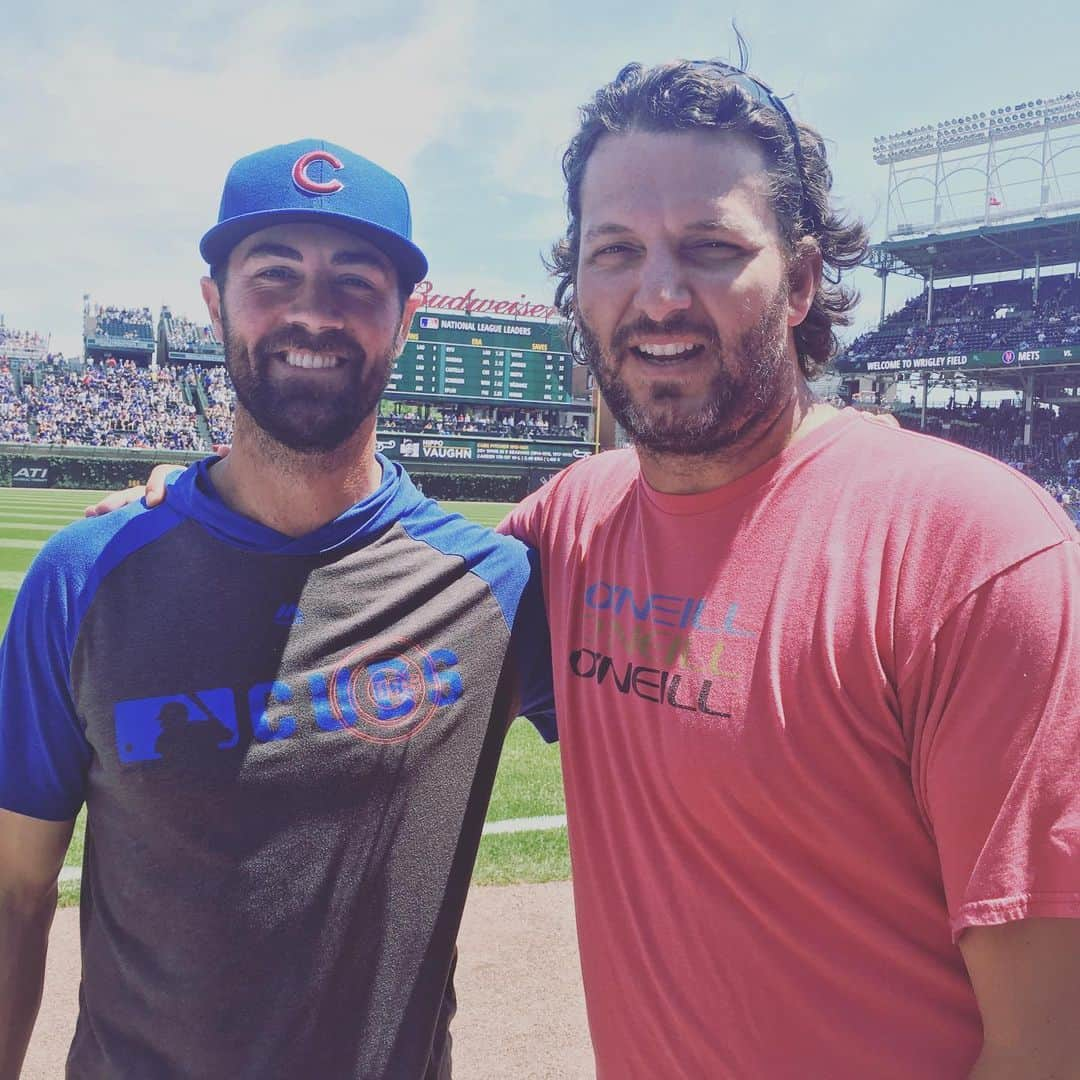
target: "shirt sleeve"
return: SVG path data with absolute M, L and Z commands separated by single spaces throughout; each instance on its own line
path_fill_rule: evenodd
M 913 719 L 912 776 L 917 802 L 937 845 L 954 941 L 967 928 L 1032 917 L 1080 917 L 1080 542 L 1063 542 L 1012 566 L 973 591 L 953 611 L 899 691 L 902 711 Z
M 51 822 L 74 819 L 83 802 L 91 751 L 73 702 L 70 683 L 71 637 L 68 632 L 74 604 L 58 553 L 64 542 L 55 537 L 39 553 L 22 583 L 0 649 L 0 808 Z
M 542 487 L 517 504 L 496 528 L 497 532 L 517 538 L 528 546 L 531 572 L 529 585 L 522 599 L 523 624 L 528 626 L 526 651 L 531 655 L 524 655 L 519 645 L 522 673 L 522 714 L 527 716 L 547 743 L 555 742 L 558 738 L 554 700 L 550 635 L 541 582 L 541 561 L 538 549 L 542 538 L 542 520 L 545 488 Z
M 538 553 L 530 548 L 528 553 L 530 577 L 518 606 L 513 632 L 520 679 L 519 712 L 530 720 L 547 743 L 553 743 L 558 739 L 555 710 L 550 635 L 542 594 Z
M 497 532 L 515 537 L 534 549 L 540 549 L 542 538 L 542 522 L 545 488 L 541 487 L 517 504 L 512 509 L 496 528 Z

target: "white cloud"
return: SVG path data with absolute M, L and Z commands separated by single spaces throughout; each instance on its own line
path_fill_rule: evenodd
M 194 0 L 172 9 L 144 5 L 135 19 L 114 0 L 79 7 L 71 0 L 38 0 L 8 17 L 0 43 L 0 210 L 0 308 L 12 325 L 54 332 L 66 350 L 78 349 L 80 297 L 85 289 L 102 301 L 171 306 L 194 317 L 199 315 L 197 239 L 214 218 L 222 178 L 233 159 L 260 146 L 313 134 L 346 144 L 400 173 L 413 194 L 417 237 L 430 253 L 439 288 L 482 287 L 490 293 L 550 295 L 537 255 L 564 226 L 559 156 L 575 125 L 576 107 L 630 59 L 651 63 L 674 56 L 734 55 L 727 16 L 705 0 L 674 0 L 660 19 L 654 6 L 619 0 L 554 0 L 545 8 L 445 0 L 405 8 L 396 0 L 324 0 L 313 13 L 283 0 L 251 6 Z M 752 67 L 784 93 L 793 91 L 795 112 L 831 137 L 838 193 L 858 213 L 881 221 L 886 175 L 870 159 L 871 135 L 983 106 L 1068 89 L 1070 56 L 1068 35 L 1047 36 L 1038 19 L 1017 23 L 1004 0 L 986 0 L 978 21 L 960 8 L 919 4 L 896 10 L 881 0 L 829 0 L 811 10 L 761 0 L 737 15 L 753 47 Z M 877 317 L 878 283 L 863 274 L 867 296 L 859 321 Z M 1008 61 L 966 65 L 963 56 L 995 56 Z M 890 307 L 909 285 L 890 279 Z M 931 14 L 936 33 L 923 32 Z
M 5 258 L 0 273 L 0 307 L 14 324 L 53 330 L 65 352 L 78 349 L 80 296 L 87 289 L 100 301 L 157 306 L 164 302 L 198 315 L 196 240 L 214 219 L 221 182 L 232 160 L 259 147 L 312 134 L 348 145 L 408 178 L 415 158 L 459 112 L 469 93 L 469 61 L 474 45 L 474 2 L 466 0 L 420 12 L 405 37 L 350 40 L 300 66 L 288 54 L 294 36 L 311 32 L 310 13 L 292 4 L 277 5 L 239 18 L 215 51 L 217 65 L 160 63 L 161 41 L 145 53 L 121 45 L 103 28 L 49 42 L 49 52 L 0 45 L 0 90 L 7 105 L 0 107 L 0 147 L 8 172 L 0 214 L 0 235 L 5 236 Z M 204 49 L 198 38 L 185 43 L 191 53 Z M 166 51 L 176 60 L 183 41 Z

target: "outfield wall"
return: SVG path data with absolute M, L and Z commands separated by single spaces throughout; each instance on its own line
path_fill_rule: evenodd
M 144 483 L 155 464 L 170 463 L 185 466 L 206 456 L 199 452 L 117 448 L 69 447 L 0 443 L 0 487 L 112 490 Z M 545 482 L 558 469 L 489 464 L 464 464 L 441 460 L 409 460 L 404 463 L 410 474 L 426 494 L 438 499 L 503 502 L 516 502 Z
M 176 463 L 184 466 L 206 455 L 195 452 L 117 448 L 71 447 L 0 443 L 0 486 L 31 488 L 59 488 L 95 490 L 121 488 L 144 482 L 153 466 L 160 463 Z

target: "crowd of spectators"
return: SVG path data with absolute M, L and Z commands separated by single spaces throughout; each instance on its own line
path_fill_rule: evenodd
M 206 369 L 198 375 L 205 397 L 204 414 L 210 431 L 211 441 L 215 444 L 224 444 L 231 443 L 235 394 L 231 381 L 224 366 Z
M 8 328 L 0 321 L 0 358 L 14 352 L 39 355 L 44 355 L 48 347 L 48 339 L 43 335 L 34 331 L 16 330 Z
M 32 441 L 27 412 L 27 406 L 18 392 L 13 372 L 8 364 L 0 362 L 0 442 L 28 443 Z
M 224 365 L 148 368 L 127 360 L 107 359 L 103 363 L 13 365 L 0 361 L 0 442 L 198 450 L 209 449 L 199 434 L 199 411 L 191 402 L 200 401 L 211 444 L 231 442 L 235 393 Z M 972 397 L 963 405 L 953 397 L 946 407 L 927 410 L 927 432 L 999 458 L 1039 482 L 1080 521 L 1080 408 L 1034 410 L 1031 443 L 1024 445 L 1025 416 L 1018 402 L 1006 401 L 995 407 L 980 406 Z M 491 436 L 534 440 L 548 438 L 586 438 L 582 429 L 551 423 L 558 415 L 518 411 L 506 417 L 429 409 L 426 415 L 391 405 L 378 419 L 378 430 L 419 434 Z M 904 427 L 920 428 L 922 410 L 907 402 L 894 411 Z
M 1033 278 L 934 289 L 932 323 L 926 321 L 928 297 L 926 291 L 908 301 L 901 309 L 887 317 L 882 326 L 857 337 L 839 358 L 838 367 L 855 366 L 869 360 L 904 359 L 969 353 L 982 350 L 1009 349 L 1020 351 L 1045 347 L 1068 347 L 1080 343 L 1080 282 L 1073 273 L 1043 278 L 1039 284 L 1037 307 Z
M 33 442 L 54 445 L 75 445 L 193 450 L 200 448 L 195 411 L 184 396 L 184 373 L 168 368 L 139 367 L 132 361 L 109 358 L 99 364 L 88 362 L 84 366 L 38 371 L 35 379 L 24 379 L 21 397 L 26 409 L 26 419 L 32 426 Z
M 1018 404 L 1006 401 L 995 407 L 988 408 L 972 402 L 963 407 L 952 400 L 947 408 L 927 410 L 927 433 L 948 439 L 1002 460 L 1046 487 L 1057 500 L 1075 511 L 1080 509 L 1080 412 L 1074 409 L 1056 414 L 1051 409 L 1042 408 L 1034 410 L 1030 445 L 1024 443 L 1024 414 Z M 921 412 L 913 407 L 894 413 L 903 426 L 918 430 L 921 423 Z
M 56 363 L 25 366 L 21 392 L 8 366 L 0 367 L 0 440 L 49 444 L 206 450 L 209 444 L 230 443 L 236 395 L 224 365 L 150 368 L 130 360 L 108 357 L 102 362 Z M 425 416 L 418 411 L 387 411 L 378 417 L 378 430 L 437 435 L 460 435 L 531 440 L 587 440 L 587 433 L 581 427 L 559 424 L 557 415 L 519 410 L 508 416 L 475 414 L 466 410 L 442 412 L 431 407 Z M 200 437 L 199 413 L 205 420 L 204 438 Z
M 139 340 L 153 340 L 152 314 L 149 308 L 126 308 L 98 305 L 94 311 L 96 334 L 118 339 Z
M 163 309 L 162 314 L 166 330 L 168 346 L 171 350 L 194 351 L 219 351 L 222 346 L 211 325 L 200 325 L 187 318 L 172 315 L 168 309 Z
M 397 412 L 388 410 L 378 415 L 377 426 L 379 431 L 435 435 L 465 435 L 535 440 L 554 439 L 585 440 L 587 434 L 578 427 L 553 424 L 542 416 L 511 419 L 499 419 L 474 415 L 465 411 L 444 414 L 431 409 L 426 416 L 416 412 Z M 230 379 L 224 366 L 205 369 L 199 376 L 205 398 L 204 412 L 213 444 L 231 442 L 233 412 L 236 397 Z
M 588 435 L 582 428 L 572 425 L 562 425 L 550 422 L 543 415 L 524 418 L 502 418 L 474 415 L 467 412 L 441 413 L 430 411 L 427 416 L 405 412 L 387 412 L 378 418 L 378 428 L 384 431 L 398 431 L 416 434 L 447 435 L 464 435 L 509 438 L 537 441 L 549 439 L 586 441 Z

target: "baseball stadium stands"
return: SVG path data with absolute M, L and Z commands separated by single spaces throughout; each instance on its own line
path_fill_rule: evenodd
M 1017 350 L 1046 347 L 1065 347 L 1080 344 L 1080 281 L 1072 274 L 1042 278 L 1036 308 L 1032 278 L 934 289 L 932 320 L 928 325 L 926 290 L 886 318 L 881 327 L 858 336 L 844 352 L 849 361 L 879 360 L 1005 348 Z

